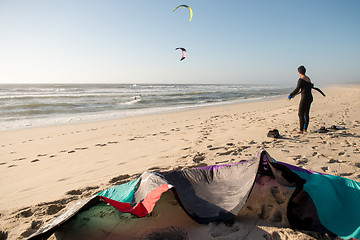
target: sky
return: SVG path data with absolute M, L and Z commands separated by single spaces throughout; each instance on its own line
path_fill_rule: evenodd
M 303 64 L 307 69 L 307 74 L 315 84 L 320 85 L 353 82 L 360 83 L 360 0 L 304 0 L 300 1 L 284 0 L 154 0 L 15 0 L 0 0 L 0 83 L 150 83 L 187 84 L 192 83 L 215 84 L 295 84 L 298 78 L 297 67 Z M 184 3 L 193 9 L 193 19 L 189 24 L 189 11 L 185 8 L 180 8 L 173 12 L 173 8 Z M 185 48 L 188 54 L 186 60 L 180 61 L 181 52 L 177 47 Z

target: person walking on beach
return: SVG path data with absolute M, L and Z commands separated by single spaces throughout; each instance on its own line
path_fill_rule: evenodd
M 300 125 L 300 129 L 298 133 L 302 133 L 307 132 L 307 130 L 309 123 L 309 115 L 311 103 L 313 102 L 312 89 L 314 85 L 312 84 L 310 78 L 304 74 L 307 72 L 304 66 L 300 66 L 299 68 L 298 66 L 298 73 L 300 77 L 298 81 L 297 86 L 294 90 L 294 91 L 289 94 L 288 99 L 294 98 L 297 94 L 301 93 L 301 99 L 299 105 L 299 109 L 298 113 Z

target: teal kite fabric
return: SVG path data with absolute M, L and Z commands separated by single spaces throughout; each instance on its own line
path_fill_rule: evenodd
M 311 197 L 314 203 L 319 216 L 320 221 L 324 227 L 334 232 L 338 236 L 346 239 L 353 238 L 359 238 L 360 234 L 360 201 L 359 203 L 360 195 L 360 183 L 344 178 L 336 176 L 322 174 L 313 172 L 314 173 L 295 171 L 294 172 L 307 181 L 304 185 L 304 189 Z
M 135 191 L 135 187 L 136 185 L 139 181 L 139 179 L 126 183 L 110 188 L 104 190 L 97 194 L 96 195 L 102 196 L 115 200 L 119 202 L 127 203 L 131 203 Z

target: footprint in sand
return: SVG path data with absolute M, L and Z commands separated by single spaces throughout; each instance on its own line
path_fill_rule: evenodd
M 80 148 L 75 148 L 75 150 L 87 150 L 89 148 L 85 147 L 78 147 Z
M 208 146 L 209 150 L 213 151 L 214 150 L 218 150 L 224 148 L 222 147 L 214 147 L 211 145 Z M 212 147 L 209 147 L 210 146 Z
M 60 179 L 56 180 L 59 182 L 61 182 L 67 180 L 69 178 L 62 178 Z
M 22 233 L 21 236 L 26 238 L 30 236 L 35 232 L 33 231 L 37 231 L 43 224 L 43 222 L 41 221 L 32 221 L 30 226 L 27 229 L 27 230 Z M 1 236 L 0 239 L 2 239 Z
M 301 158 L 303 156 L 301 155 L 295 155 L 291 157 L 294 159 L 292 160 L 297 160 Z
M 190 164 L 190 168 L 196 168 L 208 166 L 207 165 L 206 163 L 197 163 L 199 164 L 191 165 Z
M 204 160 L 205 160 L 205 153 L 201 153 L 197 152 L 193 158 L 193 160 L 195 163 L 199 163 Z
M 236 152 L 235 150 L 226 150 L 228 151 L 220 152 L 216 153 L 216 156 L 224 156 L 229 155 L 233 153 L 237 153 Z
M 160 169 L 160 167 L 153 167 L 148 169 L 150 171 L 159 171 Z
M 97 144 L 94 146 L 98 146 L 103 147 L 108 145 L 106 144 Z M 134 140 L 135 140 L 135 139 L 134 138 Z
M 99 188 L 99 186 L 89 186 L 81 189 L 77 189 L 71 190 L 67 192 L 66 191 L 66 195 L 77 196 L 82 195 L 83 197 L 85 196 L 89 196 L 93 194 L 93 191 L 91 191 Z
M 65 206 L 58 204 L 55 204 L 51 205 L 47 208 L 46 213 L 49 215 L 53 215 L 57 213 L 65 207 Z
M 336 159 L 331 158 L 328 162 L 329 163 L 340 163 L 342 162 Z
M 220 164 L 229 163 L 230 160 L 227 160 L 223 161 L 215 162 L 215 164 Z M 231 160 L 233 160 L 232 158 Z
M 339 152 L 338 155 L 341 156 L 345 155 L 345 152 L 341 151 L 343 152 Z
M 27 209 L 22 211 L 15 216 L 19 217 L 23 217 L 26 218 L 31 217 L 34 213 L 31 209 Z
M 116 183 L 120 181 L 122 181 L 131 177 L 129 174 L 124 174 L 126 175 L 121 175 L 117 177 L 112 178 L 109 182 L 110 183 Z
M 296 165 L 303 165 L 307 163 L 308 161 L 308 159 L 306 158 L 303 158 L 296 160 Z
M 181 156 L 182 160 L 183 159 L 190 157 L 190 155 L 185 155 Z
M 339 176 L 344 177 L 350 176 L 354 174 L 352 173 L 348 172 L 350 173 L 343 173 L 339 174 Z
M 270 217 L 274 207 L 271 205 L 269 205 L 263 204 L 261 208 L 261 211 L 259 215 L 258 215 L 260 219 L 265 220 L 269 218 Z
M 66 195 L 81 195 L 83 191 L 79 190 L 71 190 L 67 192 L 66 191 Z
M 272 195 L 275 199 L 277 203 L 277 204 L 281 204 L 285 202 L 286 200 L 284 196 L 282 194 L 280 190 L 277 186 L 273 186 L 272 188 L 271 186 L 271 193 Z
M 283 218 L 281 211 L 278 210 L 277 209 L 273 215 L 272 219 L 270 220 L 273 222 L 278 222 L 278 223 L 282 222 Z

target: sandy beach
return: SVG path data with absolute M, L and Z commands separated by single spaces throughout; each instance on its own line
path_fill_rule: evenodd
M 314 91 L 314 101 L 311 106 L 309 132 L 304 134 L 298 134 L 298 106 L 300 95 L 288 102 L 286 96 L 262 101 L 202 108 L 172 113 L 139 116 L 107 121 L 82 123 L 6 131 L 0 132 L 0 239 L 25 239 L 35 232 L 45 224 L 63 212 L 79 199 L 84 198 L 110 186 L 134 179 L 145 171 L 159 171 L 189 168 L 203 164 L 209 165 L 236 162 L 254 157 L 262 149 L 267 150 L 271 156 L 277 160 L 316 171 L 360 181 L 360 84 L 349 86 L 335 86 L 322 89 L 326 94 L 326 98 Z M 267 224 L 257 228 L 266 239 L 316 239 L 310 234 L 295 231 L 285 226 L 278 226 L 269 220 Z M 240 232 L 233 227 L 216 239 L 241 239 Z M 277 139 L 267 137 L 268 130 L 277 129 L 282 137 Z M 323 133 L 314 131 L 323 127 L 329 128 L 334 125 L 340 130 Z

